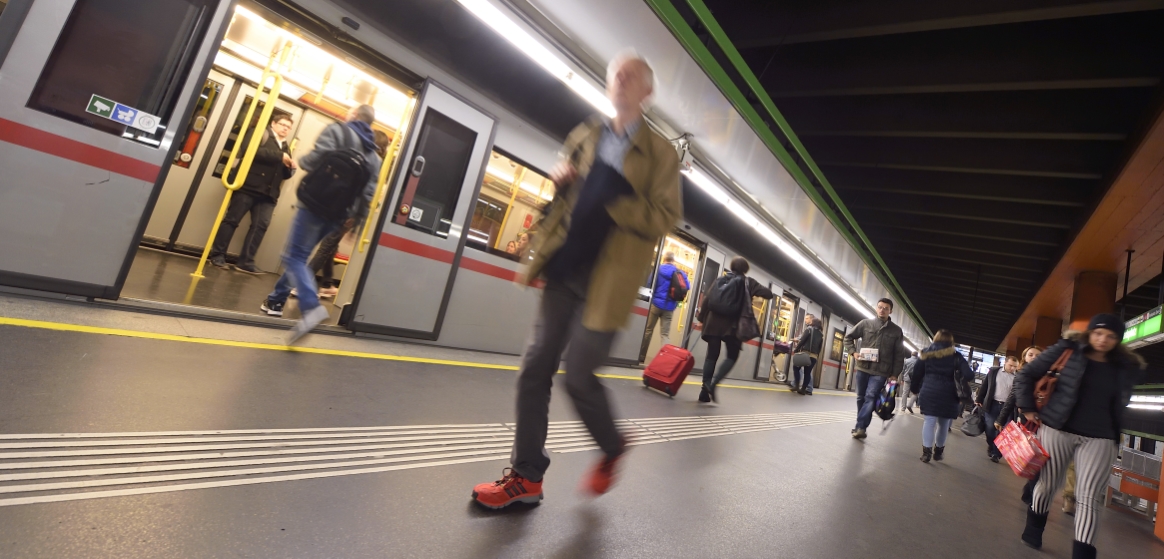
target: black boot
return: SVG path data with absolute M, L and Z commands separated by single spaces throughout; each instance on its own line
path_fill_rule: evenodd
M 707 385 L 703 385 L 697 401 L 706 403 L 711 401 L 710 394 L 710 390 L 709 392 Z
M 1094 546 L 1078 541 L 1073 541 L 1073 548 L 1072 559 L 1096 559 L 1097 555 L 1097 551 Z
M 935 446 L 933 452 L 933 461 L 942 461 L 943 459 L 944 447 L 939 446 Z
M 933 450 L 929 447 L 923 447 L 923 453 L 920 459 L 923 462 L 928 464 L 931 460 Z
M 1026 545 L 1035 549 L 1041 549 L 1043 532 L 1048 518 L 1046 514 L 1039 515 L 1028 508 L 1026 526 L 1021 538 Z

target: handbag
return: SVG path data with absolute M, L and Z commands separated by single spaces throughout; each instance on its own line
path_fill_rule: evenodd
M 1036 410 L 1041 410 L 1051 398 L 1058 382 L 1058 377 L 1060 373 L 1073 353 L 1073 349 L 1065 349 L 1058 359 L 1054 363 L 1047 374 L 1038 381 L 1035 387 L 1034 394 L 1036 405 Z
M 975 437 L 982 435 L 985 431 L 985 422 L 981 408 L 976 408 L 964 422 L 960 429 L 962 433 L 968 436 Z
M 814 353 L 798 348 L 797 352 L 792 355 L 792 365 L 795 367 L 808 367 L 812 365 L 812 359 L 815 355 Z M 811 349 L 813 339 L 814 341 L 816 333 L 814 328 L 810 333 L 809 348 Z
M 1027 479 L 1035 479 L 1038 473 L 1048 460 L 1049 456 L 1038 440 L 1033 431 L 1016 422 L 1009 422 L 994 442 L 1010 467 L 1015 474 Z
M 749 283 L 745 277 L 744 282 L 744 290 L 745 296 L 740 316 L 737 323 L 736 336 L 740 341 L 745 342 L 759 336 L 760 334 L 758 323 L 752 307 L 752 297 L 750 293 Z

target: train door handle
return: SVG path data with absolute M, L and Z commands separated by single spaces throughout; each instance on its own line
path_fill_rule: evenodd
M 422 156 L 417 156 L 414 161 L 412 166 L 411 173 L 414 176 L 419 177 L 423 173 L 425 165 L 425 158 Z

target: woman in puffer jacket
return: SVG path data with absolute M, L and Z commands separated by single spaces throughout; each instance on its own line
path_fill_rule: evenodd
M 1087 331 L 1082 334 L 1071 333 L 1022 369 L 1015 378 L 1016 401 L 1019 410 L 1028 421 L 1041 423 L 1037 435 L 1049 458 L 1040 472 L 1021 541 L 1039 550 L 1052 498 L 1064 481 L 1068 464 L 1074 460 L 1077 475 L 1075 528 L 1073 550 L 1073 559 L 1096 558 L 1095 540 L 1099 513 L 1098 501 L 1110 476 L 1110 468 L 1117 454 L 1121 419 L 1144 361 L 1121 344 L 1125 325 L 1117 315 L 1101 314 L 1091 318 Z M 1067 352 L 1071 352 L 1059 374 L 1055 388 L 1041 409 L 1037 409 L 1035 391 L 1038 381 L 1048 374 L 1056 361 Z
M 952 421 L 962 414 L 963 407 L 969 403 L 971 393 L 968 380 L 973 378 L 973 374 L 965 358 L 954 349 L 954 337 L 948 330 L 938 330 L 933 339 L 933 343 L 922 351 L 912 373 L 910 391 L 919 395 L 918 401 L 925 419 L 923 426 L 923 453 L 920 460 L 927 463 L 931 460 L 942 461 L 945 443 Z

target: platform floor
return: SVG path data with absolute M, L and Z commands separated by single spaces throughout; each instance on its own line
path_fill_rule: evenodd
M 493 512 L 477 508 L 468 498 L 473 483 L 495 479 L 505 465 L 513 413 L 515 358 L 315 334 L 305 339 L 307 351 L 289 351 L 262 341 L 281 333 L 269 329 L 96 309 L 87 305 L 0 297 L 0 370 L 0 494 L 0 554 L 4 557 L 262 557 L 643 558 L 860 557 L 865 558 L 1070 557 L 1071 518 L 1052 513 L 1042 554 L 1022 546 L 1021 479 L 986 458 L 985 441 L 952 433 L 945 463 L 919 463 L 920 419 L 900 416 L 883 429 L 878 419 L 867 441 L 852 441 L 853 395 L 822 391 L 809 398 L 752 382 L 724 387 L 718 408 L 697 403 L 695 387 L 687 387 L 673 400 L 642 388 L 633 370 L 605 369 L 606 383 L 624 427 L 643 443 L 630 451 L 619 485 L 609 494 L 592 500 L 577 493 L 578 479 L 597 456 L 577 430 L 565 392 L 557 385 L 551 406 L 555 440 L 543 504 Z M 1103 557 L 1164 558 L 1164 547 L 1144 520 L 1106 510 L 1097 545 Z

